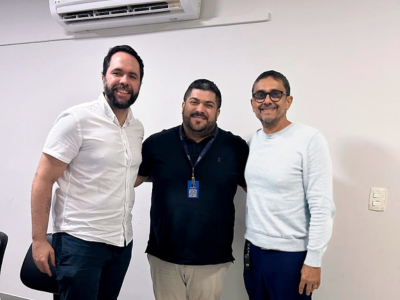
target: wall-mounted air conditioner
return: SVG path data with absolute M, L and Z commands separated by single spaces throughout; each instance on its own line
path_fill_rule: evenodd
M 73 32 L 120 27 L 171 22 L 198 19 L 200 14 L 201 0 L 168 0 L 164 1 L 154 0 L 49 0 L 51 13 L 54 19 L 63 27 L 68 31 Z

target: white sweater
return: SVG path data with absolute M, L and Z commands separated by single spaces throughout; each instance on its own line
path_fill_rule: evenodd
M 314 128 L 297 123 L 293 123 L 282 130 L 273 134 L 265 134 L 261 129 L 256 132 L 249 142 L 250 151 L 245 172 L 247 187 L 247 202 L 246 223 L 247 227 L 245 238 L 255 245 L 262 248 L 291 252 L 308 250 L 304 264 L 315 267 L 320 267 L 323 253 L 331 236 L 333 219 L 335 212 L 335 207 L 332 197 L 332 172 L 330 156 L 327 144 L 322 134 Z

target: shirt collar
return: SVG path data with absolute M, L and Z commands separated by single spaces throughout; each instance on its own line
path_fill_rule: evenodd
M 107 118 L 114 122 L 116 122 L 119 124 L 117 119 L 107 100 L 105 98 L 104 93 L 101 93 L 99 97 L 98 98 L 99 103 Z M 127 117 L 125 121 L 126 126 L 127 125 L 134 119 L 133 114 L 130 108 L 129 107 Z

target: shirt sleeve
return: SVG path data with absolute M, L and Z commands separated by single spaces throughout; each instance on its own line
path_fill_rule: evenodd
M 247 143 L 243 140 L 241 140 L 241 145 L 240 143 L 241 148 L 240 155 L 240 175 L 238 183 L 238 185 L 244 188 L 248 187 L 247 186 L 245 179 L 245 169 L 249 153 L 249 147 Z
M 50 155 L 63 162 L 69 164 L 73 158 L 77 155 L 82 144 L 82 140 L 80 124 L 77 116 L 70 112 L 63 112 L 57 119 L 47 138 L 43 149 L 43 153 Z
M 317 133 L 311 140 L 308 149 L 308 156 L 305 161 L 305 165 L 303 170 L 304 186 L 307 201 L 310 213 L 309 236 L 309 240 L 307 248 L 307 255 L 304 263 L 313 267 L 320 267 L 323 254 L 332 235 L 333 219 L 336 209 L 333 201 L 332 172 L 331 160 L 327 143 L 321 133 Z
M 152 170 L 152 153 L 151 149 L 152 141 L 151 136 L 144 141 L 142 148 L 142 162 L 139 168 L 138 175 L 141 176 L 147 177 L 151 176 Z

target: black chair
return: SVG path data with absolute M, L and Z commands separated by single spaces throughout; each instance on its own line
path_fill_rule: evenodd
M 49 263 L 52 275 L 50 278 L 46 273 L 42 273 L 36 266 L 33 259 L 32 254 L 32 244 L 31 244 L 26 255 L 23 263 L 21 268 L 20 277 L 23 284 L 29 288 L 50 293 L 53 293 L 53 300 L 60 300 L 58 284 L 56 280 L 56 271 L 54 267 Z M 47 233 L 47 240 L 51 245 L 52 241 L 52 235 Z
M 4 255 L 5 251 L 8 241 L 8 237 L 5 233 L 1 232 L 0 233 L 0 272 L 1 274 L 1 269 Z

